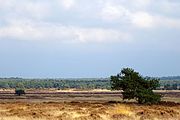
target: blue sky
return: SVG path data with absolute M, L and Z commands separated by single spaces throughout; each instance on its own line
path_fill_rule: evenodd
M 119 72 L 124 67 L 131 67 L 138 71 L 145 76 L 163 76 L 180 75 L 180 46 L 180 0 L 95 0 L 0 0 L 0 77 L 7 77 L 63 77 L 108 77 Z

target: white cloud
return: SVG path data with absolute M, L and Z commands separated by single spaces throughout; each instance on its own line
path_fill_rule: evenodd
M 0 13 L 3 12 L 4 16 L 7 17 L 14 17 L 19 18 L 19 17 L 23 18 L 40 19 L 47 17 L 49 16 L 47 15 L 51 15 L 50 14 L 51 9 L 49 3 L 46 1 L 42 2 L 40 1 L 24 0 L 19 2 L 16 0 L 9 0 L 3 1 L 5 0 L 0 0 Z
M 85 29 L 82 28 L 78 29 L 75 28 L 75 31 L 77 32 L 75 32 L 78 36 L 78 41 L 85 42 L 119 42 L 128 41 L 130 40 L 130 36 L 129 34 L 114 30 L 110 29 L 95 28 Z
M 112 1 L 110 2 L 104 1 L 104 6 L 102 7 L 101 14 L 101 19 L 107 22 L 126 24 L 127 26 L 139 28 L 148 29 L 162 27 L 176 28 L 180 28 L 180 19 L 166 16 L 164 16 L 160 14 L 150 12 L 143 10 L 137 10 L 139 9 L 133 10 L 131 9 L 126 6 L 124 6 L 121 4 L 114 4 L 116 3 Z M 146 7 L 153 3 L 149 0 L 135 0 L 134 2 L 140 6 L 146 6 Z M 172 7 L 173 4 L 174 6 L 174 3 L 164 2 L 160 1 L 161 4 L 165 3 Z
M 96 4 L 89 4 L 83 1 L 83 5 L 89 6 L 83 12 L 81 7 L 73 7 L 76 5 L 81 6 L 83 0 L 56 0 L 56 2 L 50 2 L 39 0 L 36 1 L 32 0 L 22 0 L 20 3 L 16 0 L 0 0 L 0 15 L 3 11 L 3 15 L 0 16 L 0 22 L 2 21 L 0 28 L 0 38 L 10 38 L 22 40 L 57 40 L 65 42 L 117 42 L 128 41 L 131 37 L 130 35 L 132 31 L 129 30 L 129 28 L 134 28 L 147 29 L 168 27 L 169 28 L 180 28 L 180 19 L 175 18 L 161 15 L 161 14 L 151 12 L 147 10 L 132 9 L 126 5 L 122 4 L 117 0 L 102 0 L 99 2 L 94 2 L 97 4 L 103 4 L 96 7 L 93 6 L 93 11 L 91 6 Z M 135 2 L 141 6 L 149 6 L 153 2 L 149 0 L 135 0 Z M 78 14 L 74 15 L 70 10 L 68 17 L 64 18 L 60 16 L 66 14 L 66 10 L 70 9 L 74 10 L 77 9 L 76 12 Z M 62 8 L 63 5 L 64 10 L 60 8 L 53 8 L 53 3 L 56 3 L 59 2 Z M 124 28 L 119 27 L 121 23 L 124 24 L 123 27 L 127 26 L 126 31 L 130 33 L 122 32 Z M 54 12 L 52 18 L 50 18 L 51 12 L 57 10 L 62 10 L 61 13 Z M 104 23 L 100 25 L 98 24 L 102 19 Z M 42 18 L 48 18 L 47 22 Z M 108 27 L 106 26 L 105 22 L 108 22 Z M 67 23 L 65 19 L 69 19 Z M 76 25 L 73 26 L 71 22 Z M 115 23 L 118 25 L 114 27 Z M 125 2 L 125 0 L 120 0 Z M 86 22 L 82 24 L 81 22 Z M 111 23 L 113 24 L 111 27 Z
M 27 21 L 29 20 L 25 21 L 15 21 L 11 22 L 6 26 L 0 28 L 0 38 L 8 38 L 22 40 L 58 40 L 62 42 L 119 42 L 126 41 L 129 39 L 129 35 L 126 33 L 111 29 L 95 28 L 85 28 L 70 26 L 66 26 L 57 24 L 45 23 L 34 23 L 31 21 Z
M 0 9 L 1 9 L 12 6 L 15 2 L 15 0 L 0 0 Z
M 114 5 L 111 3 L 106 3 L 106 4 L 102 9 L 101 15 L 103 19 L 112 21 L 113 20 L 121 19 L 121 18 L 126 16 L 130 13 L 129 12 L 127 9 L 120 5 Z
M 162 16 L 156 16 L 156 26 L 164 27 L 173 28 L 180 28 L 180 19 L 175 19 Z
M 133 24 L 138 27 L 147 28 L 153 27 L 154 25 L 154 17 L 149 14 L 146 12 L 137 12 L 135 13 L 130 15 L 130 19 L 132 23 Z
M 67 9 L 67 10 L 71 8 L 75 5 L 75 0 L 59 0 L 59 3 L 65 8 L 63 9 Z M 76 1 L 77 3 L 77 0 Z
M 149 6 L 151 4 L 152 0 L 134 0 L 132 1 L 135 6 L 138 7 L 145 7 L 145 8 Z
M 151 15 L 146 12 L 138 12 L 133 14 L 129 17 L 131 17 L 130 19 L 133 25 L 137 26 L 135 27 L 144 28 L 164 28 L 162 29 L 167 28 L 180 28 L 180 19 L 172 18 L 167 17 L 159 15 Z
M 142 11 L 131 11 L 131 10 L 126 8 L 121 5 L 117 5 L 108 3 L 102 8 L 101 16 L 102 14 L 102 19 L 106 21 L 117 22 L 121 20 L 122 22 L 122 20 L 126 21 L 124 24 L 130 23 L 131 26 L 131 24 L 133 25 L 140 28 L 146 28 L 153 27 L 154 23 L 153 24 L 154 20 L 153 22 L 153 16 L 152 16 L 146 12 Z M 139 1 L 138 3 L 143 1 L 141 1 L 137 0 Z M 129 21 L 128 23 L 127 21 Z
M 160 10 L 163 12 L 168 13 L 172 13 L 170 14 L 174 13 L 173 14 L 175 13 L 176 15 L 177 11 L 180 11 L 180 2 L 175 1 L 171 0 L 172 1 L 168 0 L 163 0 L 162 2 L 161 0 L 161 5 L 159 5 Z
M 40 18 L 40 19 L 45 17 L 49 17 L 48 16 L 50 13 L 50 8 L 48 4 L 49 3 L 43 2 L 44 3 L 40 2 L 24 2 L 23 4 L 23 1 L 20 5 L 16 5 L 14 11 L 17 13 L 19 13 L 24 16 L 29 15 L 34 18 Z

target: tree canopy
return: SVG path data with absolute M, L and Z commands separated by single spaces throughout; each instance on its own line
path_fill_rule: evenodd
M 132 99 L 136 99 L 138 102 L 139 103 L 143 104 L 146 103 L 158 103 L 160 100 L 161 96 L 158 94 L 156 94 L 152 91 L 155 89 L 160 86 L 159 81 L 158 79 L 146 77 L 142 77 L 139 73 L 130 68 L 123 68 L 120 73 L 115 76 L 111 76 L 111 88 L 114 90 L 123 90 L 123 99 L 128 99 L 128 100 Z

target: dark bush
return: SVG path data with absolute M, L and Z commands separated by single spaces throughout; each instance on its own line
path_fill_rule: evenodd
M 16 95 L 20 96 L 25 94 L 25 90 L 23 89 L 16 89 L 15 92 Z

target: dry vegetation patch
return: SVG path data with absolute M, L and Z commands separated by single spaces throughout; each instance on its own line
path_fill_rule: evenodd
M 180 116 L 180 106 L 179 104 L 171 103 L 163 103 L 159 105 L 154 105 L 150 106 L 146 105 L 140 105 L 133 103 L 97 103 L 85 102 L 79 103 L 81 102 L 58 103 L 52 102 L 36 103 L 16 102 L 12 102 L 10 103 L 0 103 L 0 120 L 25 120 L 23 119 L 30 120 L 123 120 L 145 120 L 143 119 L 152 120 L 156 120 L 160 119 L 165 120 L 179 120 Z

